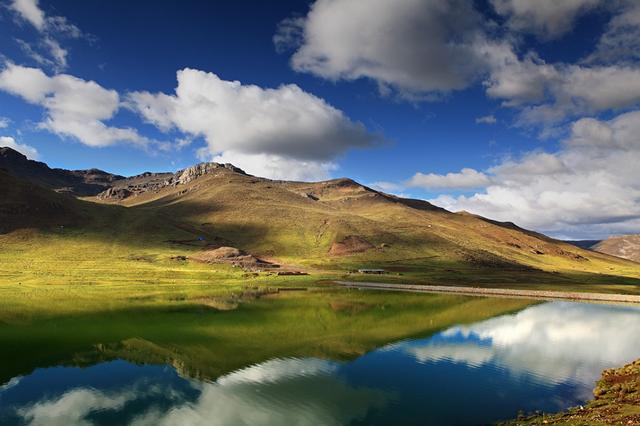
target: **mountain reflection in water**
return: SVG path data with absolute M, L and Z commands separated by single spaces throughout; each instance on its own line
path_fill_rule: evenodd
M 525 309 L 513 315 L 505 315 L 473 324 L 456 326 L 427 338 L 404 341 L 377 349 L 349 362 L 337 362 L 312 358 L 277 358 L 226 374 L 213 381 L 202 381 L 181 377 L 173 367 L 160 365 L 135 365 L 122 360 L 101 363 L 87 368 L 58 367 L 35 370 L 32 374 L 14 379 L 0 387 L 0 424 L 60 425 L 110 424 L 159 425 L 249 424 L 254 425 L 383 424 L 478 424 L 514 417 L 519 410 L 559 410 L 588 400 L 595 382 L 604 368 L 616 366 L 640 357 L 640 310 L 633 307 L 550 302 Z

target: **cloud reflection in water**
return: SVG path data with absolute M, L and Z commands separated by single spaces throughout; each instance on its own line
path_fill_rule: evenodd
M 591 387 L 603 369 L 623 364 L 640 357 L 640 309 L 633 307 L 600 305 L 564 302 L 552 302 L 528 308 L 514 315 L 505 315 L 467 326 L 456 326 L 422 342 L 407 342 L 394 347 L 406 351 L 422 362 L 450 361 L 475 367 L 492 363 L 506 369 L 513 374 L 527 374 L 552 384 L 573 380 Z

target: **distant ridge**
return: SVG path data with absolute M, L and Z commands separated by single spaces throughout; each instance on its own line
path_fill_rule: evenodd
M 565 240 L 565 242 L 584 249 L 591 249 L 596 245 L 602 241 L 603 240 Z
M 41 162 L 30 160 L 24 155 L 9 147 L 0 147 L 0 169 L 4 169 L 13 176 L 24 179 L 46 188 L 52 189 L 58 192 L 64 192 L 79 196 L 90 196 L 98 194 L 118 180 L 125 177 L 105 172 L 99 169 L 79 170 L 72 171 L 61 169 L 53 169 Z
M 640 234 L 631 234 L 629 235 L 615 236 L 599 242 L 591 248 L 597 251 L 603 253 L 637 262 L 640 262 Z

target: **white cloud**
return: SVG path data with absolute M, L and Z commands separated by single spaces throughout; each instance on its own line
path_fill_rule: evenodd
M 557 91 L 556 97 L 562 104 L 571 98 L 579 109 L 583 103 L 585 111 L 601 111 L 611 109 L 618 109 L 632 106 L 640 101 L 640 67 L 608 66 L 589 68 L 575 66 L 570 68 Z
M 316 0 L 304 19 L 285 20 L 274 40 L 289 44 L 298 40 L 299 46 L 291 58 L 292 68 L 333 80 L 340 79 L 353 80 L 361 78 L 369 78 L 377 82 L 383 89 L 390 86 L 409 96 L 423 95 L 432 92 L 446 92 L 465 88 L 487 69 L 486 59 L 491 50 L 500 48 L 500 44 L 492 42 L 486 37 L 481 16 L 475 11 L 471 2 L 460 0 L 447 1 L 401 0 L 374 0 L 366 2 L 355 0 Z
M 532 54 L 520 59 L 512 53 L 503 55 L 502 62 L 494 61 L 494 68 L 485 83 L 487 95 L 494 98 L 504 99 L 504 106 L 522 107 L 518 122 L 523 125 L 551 124 L 561 122 L 568 117 L 597 113 L 610 110 L 619 110 L 637 105 L 640 101 L 640 67 L 625 65 L 589 66 L 577 65 L 549 65 Z
M 39 0 L 12 0 L 9 6 L 20 18 L 30 23 L 37 31 L 48 34 L 60 34 L 74 38 L 82 37 L 82 33 L 78 27 L 68 21 L 65 17 L 59 16 L 48 16 L 41 8 L 39 4 Z
M 632 63 L 640 60 L 640 3 L 634 0 L 621 1 L 622 5 L 618 12 L 609 23 L 604 33 L 601 37 L 594 52 L 585 61 L 589 63 Z
M 37 30 L 41 31 L 45 29 L 45 15 L 38 5 L 38 0 L 13 0 L 9 6 L 24 19 L 33 25 Z
M 16 42 L 20 48 L 24 53 L 39 65 L 53 69 L 56 69 L 56 65 L 54 61 L 37 50 L 29 43 L 24 40 L 20 39 L 15 39 Z
M 332 161 L 351 148 L 370 146 L 380 140 L 379 136 L 369 133 L 361 123 L 353 122 L 340 111 L 319 98 L 304 91 L 295 85 L 283 85 L 277 88 L 264 88 L 254 85 L 245 85 L 237 81 L 225 81 L 214 74 L 192 69 L 184 69 L 177 72 L 178 85 L 173 96 L 162 93 L 134 92 L 129 94 L 127 99 L 130 107 L 160 129 L 166 131 L 174 127 L 192 137 L 203 136 L 207 142 L 208 155 L 220 161 L 234 162 L 251 173 L 278 178 L 324 178 L 335 166 Z
M 372 188 L 376 190 L 388 193 L 395 193 L 404 189 L 404 185 L 392 182 L 382 181 L 377 181 L 368 185 Z
M 492 62 L 492 70 L 489 78 L 484 81 L 487 95 L 491 97 L 505 99 L 505 106 L 517 106 L 527 103 L 543 101 L 547 95 L 547 86 L 558 77 L 558 70 L 553 66 L 547 64 L 535 55 L 531 53 L 520 59 L 514 51 L 504 49 L 500 56 L 495 56 Z
M 507 17 L 509 26 L 515 30 L 534 33 L 543 39 L 549 39 L 556 38 L 571 30 L 577 17 L 599 5 L 602 0 L 491 0 L 492 5 L 499 14 Z
M 129 128 L 110 127 L 104 123 L 115 115 L 119 108 L 119 96 L 116 91 L 105 89 L 95 82 L 83 80 L 67 74 L 60 74 L 50 77 L 39 69 L 20 66 L 8 62 L 0 73 L 0 90 L 19 96 L 30 103 L 42 106 L 46 112 L 44 120 L 40 123 L 40 127 L 62 136 L 70 136 L 87 145 L 96 147 L 110 145 L 120 142 L 127 142 L 142 146 L 152 142 L 138 134 L 136 130 Z
M 470 168 L 463 168 L 459 173 L 448 173 L 445 175 L 416 173 L 406 184 L 411 187 L 418 187 L 430 190 L 437 189 L 468 189 L 484 187 L 490 184 L 490 180 L 488 176 L 483 173 Z
M 60 16 L 47 16 L 45 12 L 40 8 L 38 0 L 12 0 L 9 6 L 19 17 L 32 25 L 41 34 L 41 39 L 35 46 L 23 40 L 17 40 L 18 44 L 25 53 L 40 65 L 48 66 L 53 70 L 57 72 L 67 69 L 67 65 L 68 50 L 62 47 L 56 37 L 60 36 L 74 38 L 79 38 L 83 35 L 78 27 L 68 22 L 67 18 Z M 45 57 L 39 50 L 46 53 L 50 58 Z
M 606 122 L 590 118 L 580 119 L 573 124 L 570 137 L 564 141 L 560 150 L 554 153 L 532 152 L 519 159 L 505 161 L 488 171 L 492 183 L 483 191 L 471 196 L 453 197 L 444 195 L 430 201 L 450 210 L 465 210 L 499 220 L 516 222 L 520 225 L 557 235 L 579 238 L 588 237 L 605 237 L 612 233 L 635 232 L 640 228 L 640 169 L 636 166 L 640 161 L 640 110 L 622 114 Z
M 299 160 L 276 154 L 261 153 L 253 154 L 248 154 L 232 151 L 224 151 L 222 154 L 213 156 L 212 161 L 220 163 L 230 163 L 252 174 L 278 180 L 309 181 L 315 181 L 330 179 L 330 173 L 338 168 L 334 162 L 329 161 Z
M 475 119 L 475 123 L 478 124 L 493 124 L 497 123 L 497 118 L 493 115 L 485 115 L 487 116 L 482 116 Z
M 44 44 L 48 49 L 58 69 L 62 70 L 67 68 L 67 59 L 68 51 L 62 47 L 57 41 L 50 37 L 45 37 L 43 41 Z
M 17 143 L 13 137 L 7 136 L 0 136 L 0 147 L 8 147 L 13 149 L 21 153 L 27 157 L 32 160 L 39 160 L 39 155 L 38 151 L 34 147 L 24 144 Z
M 11 121 L 9 118 L 0 116 L 0 129 L 2 129 L 6 128 L 10 125 Z
M 278 24 L 276 33 L 273 37 L 273 40 L 277 53 L 283 53 L 289 49 L 295 48 L 302 42 L 303 36 L 304 18 L 300 17 L 291 17 L 283 20 Z
M 437 99 L 440 94 L 463 89 L 482 79 L 489 97 L 504 100 L 503 105 L 522 109 L 516 124 L 523 126 L 543 126 L 542 135 L 552 134 L 552 126 L 577 116 L 632 107 L 640 102 L 640 68 L 628 60 L 627 64 L 586 61 L 581 64 L 547 63 L 534 51 L 519 52 L 520 33 L 529 31 L 548 37 L 557 37 L 570 30 L 580 15 L 599 6 L 614 16 L 600 43 L 602 52 L 615 52 L 616 56 L 637 54 L 636 44 L 630 39 L 628 30 L 640 21 L 640 8 L 636 3 L 623 0 L 619 3 L 627 6 L 606 5 L 599 0 L 492 0 L 496 10 L 507 18 L 507 23 L 516 33 L 496 39 L 492 36 L 505 29 L 474 9 L 473 2 L 456 0 L 447 2 L 431 0 L 374 0 L 370 3 L 351 0 L 316 0 L 305 17 L 288 18 L 282 22 L 274 38 L 278 51 L 293 45 L 296 49 L 291 58 L 291 65 L 296 70 L 310 73 L 329 80 L 354 80 L 365 77 L 376 82 L 383 94 L 395 89 L 408 99 Z

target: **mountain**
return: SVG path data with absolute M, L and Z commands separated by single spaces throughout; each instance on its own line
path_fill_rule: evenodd
M 424 201 L 401 198 L 377 191 L 346 178 L 313 183 L 277 181 L 251 176 L 230 165 L 205 163 L 169 175 L 138 177 L 118 182 L 114 187 L 98 195 L 94 201 L 156 211 L 168 217 L 177 218 L 192 227 L 262 258 L 323 267 L 330 265 L 376 265 L 402 262 L 414 263 L 417 267 L 440 270 L 462 265 L 478 268 L 523 270 L 529 268 L 553 269 L 558 267 L 576 270 L 598 270 L 608 258 L 518 227 L 511 223 L 503 223 L 468 214 L 452 213 Z
M 0 233 L 6 233 L 18 229 L 29 227 L 47 228 L 52 227 L 60 227 L 78 222 L 83 211 L 82 204 L 74 198 L 64 194 L 60 194 L 9 174 L 0 168 Z
M 252 265 L 256 270 L 274 264 L 332 275 L 360 268 L 379 268 L 414 281 L 445 283 L 519 282 L 525 279 L 541 283 L 562 281 L 564 276 L 579 277 L 590 274 L 600 279 L 612 276 L 637 276 L 638 271 L 632 263 L 578 247 L 507 223 L 498 222 L 466 213 L 453 213 L 421 200 L 406 199 L 377 191 L 347 178 L 316 182 L 277 181 L 252 176 L 229 164 L 202 163 L 174 173 L 151 173 L 125 178 L 103 172 L 91 174 L 52 169 L 42 163 L 32 162 L 5 150 L 3 167 L 10 172 L 0 174 L 0 219 L 5 223 L 3 244 L 22 256 L 26 239 L 10 236 L 21 229 L 39 229 L 38 244 L 31 243 L 29 251 L 44 243 L 51 254 L 65 252 L 68 260 L 76 262 L 90 256 L 108 263 L 110 259 L 189 259 L 196 262 L 219 262 L 233 259 L 236 266 Z M 60 183 L 72 176 L 80 177 L 70 191 L 61 191 Z M 75 198 L 70 195 L 86 195 L 86 187 L 95 193 L 92 197 Z M 48 229 L 64 226 L 65 231 L 54 235 Z
M 603 240 L 566 240 L 564 241 L 568 243 L 584 249 L 590 249 L 602 241 Z
M 29 160 L 26 156 L 8 147 L 0 147 L 0 168 L 5 170 L 12 175 L 58 192 L 66 192 L 74 195 L 83 196 L 95 195 L 104 190 L 118 180 L 125 177 L 112 174 L 96 169 L 71 171 L 60 169 L 51 169 L 45 163 Z
M 596 251 L 614 256 L 631 260 L 636 262 L 640 262 L 640 237 L 639 233 L 634 235 L 626 235 L 610 237 L 596 244 L 596 245 L 591 248 Z

